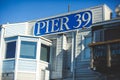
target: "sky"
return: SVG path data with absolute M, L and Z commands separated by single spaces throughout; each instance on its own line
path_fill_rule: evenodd
M 70 6 L 70 11 L 73 11 L 87 8 L 96 6 L 104 4 L 108 5 L 112 10 L 113 12 L 113 19 L 115 16 L 115 9 L 118 4 L 120 4 L 120 0 L 0 0 L 0 24 L 13 23 L 24 22 L 28 21 L 35 20 L 42 18 L 44 18 L 57 15 L 67 13 L 68 11 L 68 3 Z

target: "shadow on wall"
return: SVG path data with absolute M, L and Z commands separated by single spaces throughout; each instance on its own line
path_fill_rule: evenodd
M 88 38 L 92 39 L 90 38 L 92 37 L 88 35 L 91 35 L 91 33 L 90 33 L 85 36 L 87 37 L 81 40 L 79 44 L 77 44 L 77 48 L 79 49 L 76 49 L 81 51 L 77 51 L 75 52 L 80 52 L 75 54 L 76 57 L 75 57 L 73 62 L 71 62 L 71 53 L 72 45 L 66 50 L 62 50 L 61 54 L 63 54 L 63 69 L 62 74 L 63 72 L 63 78 L 65 79 L 69 78 L 73 78 L 73 77 L 78 80 L 84 79 L 86 80 L 90 79 L 91 80 L 105 80 L 106 78 L 105 76 L 97 72 L 91 70 L 90 67 L 90 57 L 86 59 L 83 57 L 88 54 L 90 55 L 90 51 L 88 50 L 89 51 L 84 51 L 88 49 L 85 48 L 81 48 L 84 47 L 86 46 L 85 45 L 87 45 L 86 47 L 88 48 L 89 48 L 88 45 L 89 43 L 91 43 L 91 40 L 90 41 L 86 38 Z M 74 64 L 74 68 L 73 70 L 75 71 L 71 72 L 71 64 Z

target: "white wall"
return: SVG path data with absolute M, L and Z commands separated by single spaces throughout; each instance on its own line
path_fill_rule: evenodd
M 103 20 L 110 20 L 112 17 L 111 12 L 112 14 L 112 10 L 106 5 L 103 6 L 104 14 L 103 12 L 105 19 Z
M 26 34 L 27 24 L 26 22 L 22 23 L 8 24 L 4 25 L 5 31 L 5 37 L 15 36 L 16 35 L 20 35 L 24 34 L 25 35 Z

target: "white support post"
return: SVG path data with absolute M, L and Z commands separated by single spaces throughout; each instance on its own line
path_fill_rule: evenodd
M 41 39 L 39 37 L 37 44 L 37 49 L 36 58 L 37 62 L 36 73 L 36 80 L 40 80 L 40 66 L 39 68 L 40 62 L 40 57 L 41 45 Z
M 18 37 L 16 45 L 16 49 L 15 58 L 15 69 L 14 76 L 14 80 L 19 80 L 17 78 L 18 66 L 18 62 L 20 54 L 20 46 L 21 42 L 20 37 L 19 35 Z
M 73 72 L 73 64 L 74 56 L 73 58 L 74 50 L 74 32 L 72 32 L 72 43 L 71 56 L 71 72 Z
M 4 36 L 4 32 L 5 30 L 3 26 L 1 30 L 0 43 L 0 80 L 2 79 L 2 66 L 3 60 L 2 55 L 3 49 L 2 45 L 3 47 Z

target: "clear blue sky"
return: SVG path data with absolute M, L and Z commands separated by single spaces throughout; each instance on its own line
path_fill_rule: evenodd
M 68 9 L 68 4 L 70 4 L 70 11 L 74 11 L 77 10 L 91 7 L 103 4 L 107 4 L 113 11 L 114 12 L 114 10 L 116 6 L 116 5 L 120 4 L 120 0 L 0 0 L 0 24 L 6 24 L 7 22 L 11 23 L 22 22 L 38 19 L 47 17 L 56 15 L 60 14 L 67 13 Z M 115 12 L 113 15 L 113 17 L 115 17 Z

